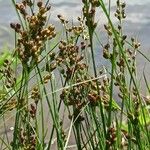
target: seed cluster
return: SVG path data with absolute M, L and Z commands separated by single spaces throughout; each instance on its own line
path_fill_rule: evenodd
M 15 98 L 13 98 L 9 100 L 5 105 L 2 103 L 0 103 L 0 107 L 3 106 L 0 111 L 0 113 L 7 112 L 7 111 L 11 111 L 17 107 L 17 102 Z
M 21 147 L 25 150 L 36 150 L 36 137 L 33 129 L 30 130 L 30 133 L 28 133 L 22 129 L 21 128 L 20 136 L 19 140 L 20 138 L 20 143 Z
M 134 137 L 133 139 L 130 134 L 129 136 L 129 134 L 128 131 L 127 131 L 123 129 L 121 129 L 120 133 L 121 131 L 121 143 L 120 144 L 122 145 L 120 145 L 122 149 L 126 149 L 128 145 L 128 142 L 129 138 L 132 142 L 136 142 Z M 108 130 L 108 136 L 109 134 L 108 138 L 109 137 L 107 141 L 106 142 L 107 146 L 108 144 L 109 149 L 113 149 L 113 145 L 116 141 L 117 139 L 116 132 L 116 130 L 117 132 L 116 127 L 110 127 Z
M 93 80 L 89 81 L 91 82 L 84 83 L 84 81 L 89 80 L 90 77 L 89 77 L 86 75 L 82 77 L 84 77 L 85 78 L 81 78 L 77 80 L 77 85 L 79 82 L 79 85 L 73 86 L 74 87 L 62 91 L 62 94 L 60 95 L 61 101 L 62 99 L 67 106 L 71 106 L 74 108 L 74 112 L 72 116 L 68 116 L 72 118 L 73 116 L 74 118 L 78 117 L 77 121 L 79 122 L 84 120 L 84 116 L 80 115 L 82 114 L 81 112 L 85 105 L 88 104 L 88 106 L 95 108 L 101 101 L 102 103 L 107 110 L 109 101 L 109 89 L 108 91 L 109 83 L 109 78 L 101 80 L 103 81 Z M 97 81 L 99 85 L 100 95 L 97 92 Z M 87 91 L 85 92 L 83 94 L 83 91 Z
M 126 4 L 123 2 L 123 3 L 119 1 L 121 0 L 117 0 L 117 9 L 115 15 L 118 19 L 120 22 L 121 19 L 125 19 L 126 18 L 125 11 Z
M 79 25 L 74 25 L 70 26 L 69 23 L 69 21 L 65 19 L 66 18 L 61 15 L 56 16 L 58 17 L 61 23 L 62 23 L 66 30 L 66 34 L 69 34 L 67 35 L 71 37 L 67 39 L 72 41 L 77 37 L 82 36 L 82 38 L 87 40 L 87 38 L 85 34 L 88 34 L 86 32 L 86 28 L 84 24 L 83 18 L 79 17 L 78 18 Z
M 39 90 L 37 86 L 36 86 L 32 89 L 31 93 L 31 97 L 34 101 L 37 106 L 38 102 L 40 99 L 41 98 Z
M 111 149 L 111 146 L 115 143 L 116 139 L 116 129 L 113 127 L 112 127 L 108 129 L 108 133 L 109 137 L 106 142 L 107 146 L 108 144 L 110 149 Z
M 16 82 L 16 78 L 12 68 L 11 66 L 11 62 L 10 61 L 6 59 L 5 61 L 4 59 L 3 67 L 0 71 L 0 72 L 3 76 L 5 79 L 4 83 L 5 81 L 5 85 L 8 89 L 13 88 Z
M 52 25 L 51 24 L 46 27 L 45 27 L 47 19 L 46 13 L 50 10 L 50 6 L 44 6 L 43 2 L 41 1 L 37 2 L 38 10 L 38 12 L 36 13 L 32 13 L 32 15 L 28 14 L 26 10 L 31 7 L 26 1 L 24 1 L 15 5 L 18 11 L 22 14 L 26 21 L 27 26 L 22 26 L 18 23 L 11 23 L 10 27 L 11 26 L 19 35 L 19 38 L 17 43 L 17 47 L 16 51 L 21 61 L 21 62 L 27 64 L 30 60 L 30 63 L 36 62 L 40 61 L 39 60 L 40 55 L 44 49 L 44 43 L 48 40 L 49 40 L 53 39 L 56 35 L 55 27 Z
M 98 7 L 100 4 L 101 3 L 97 0 L 82 0 L 82 1 L 84 5 L 82 11 L 83 11 L 83 15 L 86 20 L 85 19 L 85 23 L 88 27 L 89 28 L 90 26 L 91 33 L 92 35 L 97 25 L 96 21 L 95 23 L 95 19 L 96 7 Z

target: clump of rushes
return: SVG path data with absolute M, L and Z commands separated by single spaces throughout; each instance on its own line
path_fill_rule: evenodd
M 65 85 L 73 85 L 75 84 L 75 86 L 63 90 L 60 96 L 61 101 L 63 101 L 66 106 L 69 110 L 69 119 L 73 120 L 74 122 L 74 127 L 72 128 L 75 128 L 74 133 L 76 140 L 78 148 L 81 149 L 81 145 L 82 145 L 81 141 L 80 128 L 82 124 L 82 121 L 84 121 L 84 117 L 82 113 L 82 111 L 86 104 L 88 103 L 86 99 L 87 92 L 89 89 L 87 85 L 89 84 L 85 83 L 80 84 L 80 82 L 83 82 L 88 79 L 87 75 L 88 65 L 85 63 L 84 52 L 87 46 L 88 41 L 87 40 L 84 35 L 85 28 L 83 24 L 82 18 L 78 18 L 79 24 L 79 25 L 70 26 L 69 22 L 62 16 L 58 15 L 58 17 L 63 25 L 65 29 L 66 33 L 66 39 L 68 40 L 64 40 L 60 41 L 59 48 L 59 52 L 56 56 L 55 54 L 54 64 L 56 64 L 60 70 L 61 75 L 64 77 Z M 50 68 L 52 68 L 51 65 Z
M 55 69 L 60 68 L 60 72 L 64 78 L 65 82 L 65 84 L 72 85 L 69 89 L 64 89 L 61 94 L 60 96 L 61 102 L 62 100 L 69 110 L 69 119 L 73 120 L 75 129 L 74 134 L 76 138 L 77 142 L 78 149 L 81 149 L 82 142 L 84 145 L 84 141 L 83 138 L 80 134 L 80 130 L 82 130 L 82 126 L 84 123 L 85 119 L 89 121 L 85 116 L 89 114 L 91 118 L 92 116 L 93 115 L 85 111 L 85 107 L 87 107 L 87 106 L 91 109 L 96 110 L 98 107 L 100 102 L 102 103 L 104 107 L 108 107 L 108 86 L 109 80 L 110 79 L 106 78 L 101 81 L 97 79 L 96 79 L 90 75 L 88 73 L 89 64 L 85 63 L 86 56 L 84 54 L 86 50 L 90 47 L 89 44 L 89 36 L 85 36 L 87 33 L 86 25 L 83 24 L 85 23 L 83 19 L 84 18 L 78 18 L 79 22 L 79 25 L 71 26 L 70 28 L 69 24 L 69 20 L 68 22 L 64 17 L 59 15 L 58 17 L 65 28 L 66 34 L 66 41 L 64 40 L 60 41 L 58 54 L 51 53 L 51 59 L 54 60 L 52 65 L 49 67 L 52 71 Z M 93 125 L 89 123 L 89 127 L 93 128 Z M 97 85 L 99 88 L 98 87 L 99 93 L 97 93 Z M 91 133 L 93 132 L 91 129 Z M 87 131 L 85 131 L 85 135 Z M 93 138 L 94 141 L 94 137 L 90 137 Z
M 75 23 L 68 20 L 61 14 L 56 15 L 63 27 L 64 35 L 60 36 L 60 40 L 53 43 L 56 33 L 55 25 L 48 24 L 48 13 L 51 8 L 49 4 L 49 0 L 45 2 L 41 0 L 23 0 L 17 4 L 12 0 L 19 16 L 20 23 L 11 23 L 10 26 L 15 32 L 16 41 L 15 44 L 15 52 L 13 56 L 12 62 L 8 59 L 4 60 L 0 73 L 1 82 L 4 86 L 0 90 L 0 115 L 2 113 L 5 127 L 5 119 L 3 113 L 16 109 L 16 113 L 13 137 L 11 144 L 13 150 L 23 149 L 28 150 L 45 149 L 50 150 L 55 145 L 57 150 L 69 149 L 70 137 L 72 137 L 78 150 L 87 149 L 103 150 L 136 149 L 142 150 L 150 148 L 149 119 L 149 99 L 145 99 L 140 93 L 137 85 L 138 77 L 136 65 L 136 56 L 139 51 L 140 44 L 136 38 L 130 38 L 124 34 L 123 26 L 123 22 L 126 17 L 125 9 L 127 5 L 120 0 L 116 0 L 116 9 L 114 15 L 119 23 L 113 25 L 110 15 L 110 5 L 107 11 L 104 0 L 82 0 L 82 17 L 78 17 Z M 102 9 L 108 20 L 104 26 L 104 30 L 107 35 L 107 40 L 103 45 L 99 40 L 96 31 L 98 24 L 95 17 L 98 8 Z M 102 52 L 103 58 L 107 60 L 110 64 L 109 69 L 105 68 L 98 73 L 96 63 L 99 59 L 95 60 L 95 50 L 94 46 L 95 42 L 93 41 L 95 34 L 102 47 Z M 148 83 L 145 76 L 144 77 L 148 91 L 150 92 Z M 21 71 L 17 75 L 17 70 L 18 65 L 21 66 Z M 3 143 L 2 147 L 7 144 L 3 138 L 0 138 Z M 29 81 L 32 74 L 34 80 Z M 63 128 L 70 123 L 69 127 Z M 57 81 L 59 75 L 61 80 Z M 48 118 L 45 117 L 48 112 Z
M 15 4 L 16 10 L 18 13 L 20 17 L 20 22 L 22 23 L 11 23 L 10 25 L 12 29 L 14 29 L 15 32 L 17 36 L 16 44 L 15 53 L 18 57 L 22 65 L 22 76 L 19 93 L 16 94 L 17 98 L 17 102 L 16 109 L 17 107 L 16 121 L 14 133 L 14 136 L 12 144 L 13 149 L 17 149 L 20 147 L 24 147 L 27 149 L 36 149 L 36 141 L 32 146 L 32 140 L 30 142 L 30 137 L 32 138 L 32 135 L 30 135 L 31 130 L 35 135 L 35 130 L 33 130 L 34 126 L 36 127 L 36 115 L 38 103 L 41 98 L 39 88 L 38 86 L 33 89 L 31 93 L 31 98 L 35 102 L 29 106 L 27 104 L 31 103 L 28 95 L 29 89 L 28 84 L 30 76 L 31 71 L 36 67 L 38 68 L 38 65 L 41 59 L 40 59 L 42 52 L 46 50 L 45 44 L 56 36 L 56 31 L 54 25 L 50 24 L 47 25 L 48 17 L 48 13 L 51 8 L 47 1 L 47 4 L 40 0 L 36 2 L 32 1 L 23 0 L 23 1 Z M 26 134 L 23 141 L 19 139 L 20 134 L 20 129 L 24 130 Z M 44 77 L 44 81 L 40 81 L 46 84 L 50 78 L 48 75 Z M 15 81 L 14 79 L 12 84 L 10 81 L 9 81 L 9 85 L 7 84 L 8 88 L 13 86 Z M 10 77 L 10 72 L 12 70 L 10 70 L 8 71 Z M 30 124 L 30 121 L 34 123 Z M 11 79 L 9 76 L 9 80 L 10 80 Z M 33 8 L 36 7 L 36 9 Z
M 117 130 L 119 136 L 115 136 L 117 135 L 111 137 L 110 130 L 108 129 L 110 129 L 113 122 L 112 113 L 113 99 L 113 95 L 114 85 L 118 87 L 119 87 L 119 92 L 120 90 L 119 96 L 121 99 L 122 106 L 121 109 L 122 109 L 121 113 L 120 126 L 122 123 L 122 119 L 124 107 L 124 99 L 128 97 L 129 93 L 128 92 L 126 80 L 126 76 L 125 74 L 127 70 L 125 62 L 126 61 L 124 57 L 128 57 L 126 51 L 124 50 L 125 48 L 125 44 L 127 37 L 126 35 L 123 35 L 122 22 L 122 21 L 125 17 L 125 3 L 123 3 L 118 0 L 117 1 L 117 9 L 115 15 L 115 16 L 119 21 L 118 26 L 115 32 L 116 32 L 118 40 L 114 35 L 114 30 L 113 30 L 111 25 L 110 22 L 108 24 L 104 25 L 104 29 L 105 29 L 108 36 L 108 41 L 103 47 L 103 56 L 104 58 L 109 60 L 111 64 L 111 77 L 109 86 L 110 86 L 108 93 L 109 97 L 108 106 L 107 108 L 108 112 L 108 116 L 107 127 L 108 127 L 106 139 L 106 149 L 108 149 L 112 148 L 113 145 L 115 145 L 114 138 L 117 143 L 121 148 L 121 140 L 122 140 L 120 132 L 121 125 Z M 122 54 L 118 45 L 120 44 L 120 45 L 123 50 Z M 119 42 L 120 43 L 118 44 L 117 42 Z M 120 96 L 121 94 L 121 98 Z
M 116 139 L 117 144 L 121 149 L 121 129 L 124 116 L 124 111 L 126 111 L 127 112 L 128 124 L 133 126 L 133 131 L 130 130 L 129 135 L 130 133 L 131 138 L 128 140 L 131 142 L 133 141 L 130 139 L 136 139 L 136 143 L 140 150 L 141 148 L 141 139 L 140 141 L 141 136 L 141 132 L 139 126 L 140 121 L 139 120 L 139 112 L 140 114 L 139 108 L 142 107 L 141 98 L 140 94 L 135 81 L 136 81 L 137 77 L 136 68 L 136 53 L 140 46 L 140 44 L 136 39 L 132 38 L 131 37 L 131 41 L 127 42 L 128 38 L 127 35 L 123 35 L 123 21 L 126 17 L 125 12 L 125 8 L 126 4 L 125 3 L 120 1 L 121 0 L 117 0 L 117 6 L 116 10 L 115 15 L 119 22 L 117 26 L 117 28 L 113 26 L 112 26 L 110 20 L 107 25 L 104 25 L 104 29 L 105 29 L 109 39 L 107 43 L 103 47 L 103 56 L 104 58 L 109 60 L 111 64 L 111 80 L 110 85 L 111 89 L 109 94 L 111 98 L 110 99 L 108 105 L 109 103 L 108 110 L 108 128 L 110 127 L 113 122 L 112 115 L 112 105 L 113 87 L 115 86 L 117 87 L 119 91 L 118 96 L 121 103 L 120 123 L 119 127 L 117 129 L 118 135 Z M 109 149 L 110 145 L 107 141 L 106 144 L 106 149 Z M 109 131 L 107 131 L 107 137 L 109 140 L 110 136 Z M 130 80 L 127 75 L 127 74 L 131 75 Z M 130 83 L 129 85 L 127 84 Z
M 59 52 L 55 57 L 55 63 L 60 69 L 60 71 L 65 80 L 65 83 L 69 85 L 72 84 L 76 84 L 81 82 L 85 80 L 87 80 L 87 76 L 86 71 L 88 68 L 84 61 L 84 52 L 86 45 L 84 42 L 80 42 L 80 45 L 78 45 L 78 41 L 80 36 L 83 41 L 83 35 L 84 27 L 82 23 L 82 19 L 78 17 L 79 23 L 79 25 L 74 26 L 70 26 L 68 21 L 65 20 L 63 16 L 58 15 L 58 17 L 64 26 L 66 30 L 66 33 L 67 41 L 64 40 L 60 41 L 59 48 Z M 86 103 L 81 92 L 80 94 L 80 91 L 86 91 L 86 87 L 87 85 L 88 84 L 84 83 L 83 84 L 76 86 L 73 87 L 66 90 L 63 90 L 61 95 L 60 96 L 61 100 L 63 100 L 66 106 L 72 106 L 73 110 L 73 114 L 70 114 L 69 116 L 70 120 L 72 118 L 78 122 L 82 121 L 85 119 L 84 118 L 80 112 L 85 105 Z

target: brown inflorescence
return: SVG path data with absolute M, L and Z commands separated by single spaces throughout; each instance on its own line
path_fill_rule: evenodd
M 15 31 L 15 32 L 19 34 L 16 51 L 18 55 L 18 56 L 23 64 L 27 64 L 28 63 L 33 64 L 39 62 L 40 56 L 40 55 L 44 49 L 44 43 L 48 40 L 49 40 L 53 39 L 56 35 L 55 27 L 51 24 L 46 27 L 45 27 L 47 20 L 47 18 L 46 13 L 50 10 L 50 6 L 45 6 L 42 1 L 37 2 L 38 10 L 38 12 L 37 13 L 33 13 L 30 15 L 27 10 L 32 6 L 26 4 L 28 3 L 24 1 L 20 3 L 17 3 L 16 5 L 16 9 L 22 14 L 25 19 L 26 23 L 27 26 L 21 25 L 18 23 L 11 23 L 10 25 Z
M 108 140 L 107 138 L 106 143 L 110 149 L 112 147 L 116 140 L 116 129 L 114 127 L 110 127 L 108 130 Z
M 126 6 L 125 2 L 121 2 L 118 0 L 117 1 L 117 9 L 115 15 L 116 19 L 117 17 L 120 22 L 121 19 L 125 19 L 126 17 L 125 10 L 125 6 Z
M 21 130 L 20 134 L 20 138 L 19 136 L 20 142 L 20 147 L 21 147 L 26 150 L 36 150 L 36 136 L 32 128 L 30 128 L 30 133 L 29 133 L 23 129 L 21 127 L 20 132 Z
M 36 86 L 32 89 L 31 93 L 31 97 L 34 101 L 37 106 L 39 99 L 40 101 L 41 95 L 40 97 L 40 92 L 37 86 Z
M 8 89 L 13 88 L 16 83 L 16 79 L 15 74 L 13 70 L 11 65 L 11 61 L 10 61 L 6 59 L 5 61 L 4 59 L 3 67 L 4 68 L 2 68 L 0 73 L 2 74 L 5 79 L 4 83 L 5 81 L 5 85 Z

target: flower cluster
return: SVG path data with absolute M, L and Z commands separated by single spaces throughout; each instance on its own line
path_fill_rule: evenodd
M 85 17 L 85 22 L 88 28 L 90 28 L 91 31 L 90 31 L 92 35 L 97 25 L 96 21 L 95 23 L 95 19 L 96 7 L 98 7 L 100 4 L 101 3 L 97 0 L 82 0 L 83 4 L 84 4 L 83 9 L 82 8 L 84 19 Z
M 36 150 L 36 137 L 33 129 L 30 130 L 30 133 L 28 133 L 23 129 L 21 128 L 20 136 L 19 140 L 20 138 L 20 143 L 22 148 L 25 150 Z
M 7 59 L 5 59 L 3 65 L 3 67 L 0 71 L 0 72 L 5 79 L 4 83 L 5 81 L 5 85 L 9 90 L 9 88 L 13 88 L 16 82 L 16 78 L 13 70 L 11 66 L 11 62 Z
M 18 39 L 16 51 L 22 63 L 27 64 L 30 60 L 30 63 L 37 63 L 39 60 L 40 55 L 44 49 L 44 45 L 47 40 L 50 40 L 56 36 L 56 34 L 55 27 L 51 24 L 47 26 L 49 27 L 45 27 L 47 20 L 47 18 L 46 13 L 50 10 L 50 6 L 45 6 L 42 2 L 42 1 L 37 2 L 38 11 L 37 13 L 33 13 L 30 15 L 27 10 L 28 10 L 28 7 L 31 8 L 31 4 L 29 4 L 25 1 L 22 2 L 17 4 L 16 5 L 16 9 L 22 14 L 25 19 L 26 23 L 26 26 L 22 25 L 21 25 L 18 23 L 11 23 L 11 25 L 10 25 L 19 35 L 19 39 Z
M 125 19 L 126 18 L 125 11 L 126 4 L 123 2 L 123 3 L 118 0 L 117 1 L 117 9 L 115 15 L 118 19 L 118 20 Z

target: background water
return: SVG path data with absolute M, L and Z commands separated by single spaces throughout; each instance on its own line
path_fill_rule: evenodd
M 146 37 L 149 35 L 150 31 L 149 27 L 150 23 L 150 17 L 149 13 L 150 7 L 150 0 L 126 0 L 127 6 L 127 17 L 126 22 L 128 25 L 127 30 L 128 32 L 137 36 L 139 36 L 140 34 L 140 39 L 142 39 L 142 43 L 143 41 L 145 46 L 150 43 Z M 15 20 L 16 20 L 16 14 L 14 9 L 12 6 L 11 0 L 0 0 L 0 48 L 5 43 L 11 44 L 13 39 L 13 37 L 10 33 L 10 31 L 9 24 Z M 55 0 L 51 0 L 52 7 L 51 16 L 52 14 L 51 20 L 53 21 L 57 21 L 57 14 L 62 14 L 68 18 L 71 19 L 75 18 L 81 14 L 81 0 Z M 117 0 L 112 0 L 112 8 L 115 4 L 115 1 Z M 106 20 L 103 18 L 101 18 L 101 23 L 102 23 Z M 141 34 L 145 36 L 143 37 L 142 35 L 141 37 Z
M 150 12 L 149 14 L 150 6 L 150 0 L 125 0 L 127 5 L 126 11 L 127 15 L 126 21 L 124 22 L 124 26 L 125 32 L 127 35 L 137 37 L 141 43 L 141 51 L 145 53 L 147 55 L 146 56 L 150 58 Z M 15 22 L 17 20 L 16 13 L 13 7 L 12 6 L 11 0 L 0 0 L 0 48 L 2 52 L 2 47 L 6 44 L 10 46 L 11 47 L 13 47 L 14 35 L 12 30 L 10 29 L 9 25 L 11 22 Z M 57 25 L 59 27 L 58 23 L 59 24 L 57 16 L 58 14 L 62 14 L 67 18 L 71 20 L 76 20 L 77 16 L 80 16 L 81 12 L 81 0 L 51 0 L 52 8 L 51 15 L 51 19 L 50 21 Z M 137 63 L 138 67 L 138 71 L 141 75 L 142 77 L 142 72 L 145 65 L 147 76 L 150 72 L 149 64 L 138 56 L 138 59 Z M 101 25 L 106 22 L 105 16 L 101 15 L 101 11 L 99 11 L 100 21 L 99 19 L 100 24 L 100 28 L 101 30 Z M 99 49 L 97 44 L 97 49 L 96 54 L 97 52 L 96 59 L 98 60 L 102 59 L 100 55 Z M 115 1 L 117 0 L 112 0 L 112 11 L 116 10 L 115 9 Z M 8 131 L 11 126 L 12 125 L 8 123 L 7 125 Z M 101 63 L 99 65 L 105 64 L 105 62 L 103 61 L 97 61 Z M 0 130 L 0 134 L 4 133 L 5 132 Z M 150 79 L 149 75 L 148 79 Z
M 150 16 L 149 12 L 150 8 L 150 0 L 125 0 L 127 4 L 127 10 L 126 8 L 127 16 L 127 17 L 125 25 L 126 31 L 129 35 L 133 35 L 138 37 L 143 44 L 145 48 L 149 48 L 149 42 L 150 42 L 149 38 L 150 28 Z M 9 26 L 10 22 L 14 22 L 16 19 L 16 14 L 14 8 L 13 9 L 12 4 L 11 0 L 0 0 L 0 47 L 1 47 L 6 43 L 10 46 L 13 42 L 14 37 Z M 74 19 L 81 14 L 81 0 L 55 0 L 51 0 L 52 7 L 51 16 L 51 21 L 53 22 L 57 22 L 58 20 L 56 16 L 61 13 L 69 19 Z M 102 24 L 106 21 L 103 15 L 102 14 L 100 22 Z M 115 4 L 116 0 L 112 0 L 112 11 Z

